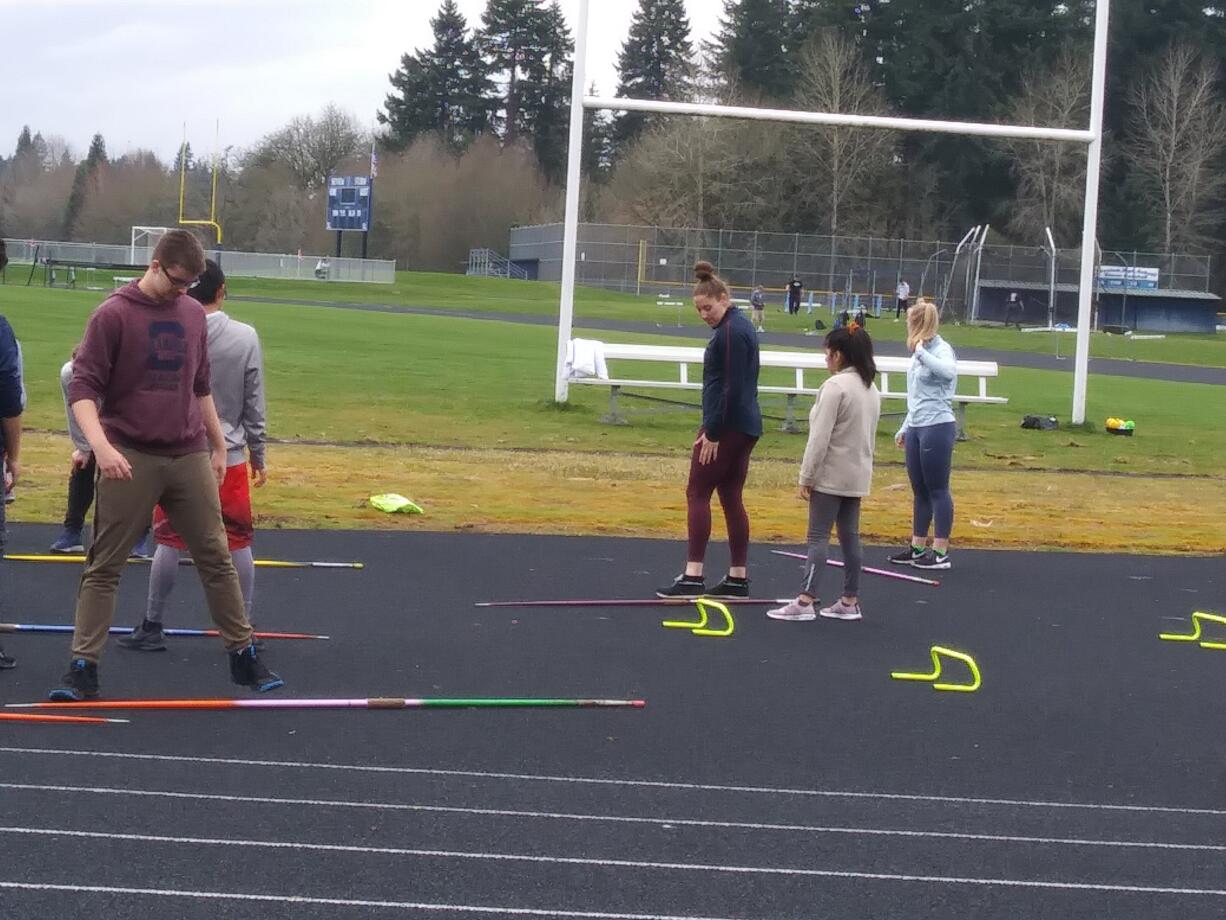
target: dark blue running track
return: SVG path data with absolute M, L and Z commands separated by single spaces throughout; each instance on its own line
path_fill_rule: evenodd
M 250 712 L 132 714 L 132 724 L 92 728 L 0 724 L 0 916 L 7 920 L 59 917 L 336 920 L 372 917 L 809 918 L 1206 918 L 1226 916 L 1226 736 L 1220 731 L 1226 652 L 1158 640 L 1159 631 L 1184 632 L 1192 610 L 1226 610 L 1223 560 L 961 551 L 939 590 L 865 576 L 863 622 L 779 623 L 741 607 L 732 638 L 700 638 L 659 626 L 671 611 L 642 608 L 476 610 L 475 600 L 646 595 L 676 573 L 683 545 L 637 540 L 425 534 L 261 532 L 257 557 L 365 561 L 364 571 L 258 571 L 256 605 L 261 628 L 332 633 L 331 643 L 272 643 L 266 655 L 288 680 L 287 697 L 490 696 L 646 697 L 644 711 Z M 108 697 L 231 696 L 222 653 L 210 640 L 181 639 L 160 655 L 109 648 L 100 671 Z M 9 621 L 68 622 L 76 586 L 76 566 L 8 563 Z M 21 667 L 0 675 L 0 702 L 40 699 L 67 661 L 65 636 L 3 636 Z M 946 693 L 890 679 L 891 670 L 925 671 L 933 643 L 974 654 L 984 676 L 978 693 Z M 798 564 L 752 549 L 752 584 L 758 596 L 783 596 L 796 588 Z M 184 571 L 172 625 L 205 626 L 198 584 Z M 134 566 L 126 578 L 118 623 L 135 622 L 146 575 Z M 40 551 L 53 536 L 47 528 L 14 527 L 9 551 Z M 881 566 L 886 550 L 875 548 L 866 561 Z

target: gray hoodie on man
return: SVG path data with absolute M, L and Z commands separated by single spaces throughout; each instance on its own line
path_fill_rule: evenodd
M 223 311 L 216 311 L 206 316 L 212 394 L 227 445 L 227 467 L 245 462 L 248 451 L 252 469 L 262 469 L 265 465 L 266 420 L 262 352 L 257 332 L 252 326 L 232 319 Z

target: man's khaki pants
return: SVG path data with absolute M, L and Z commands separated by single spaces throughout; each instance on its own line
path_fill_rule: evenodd
M 185 541 L 202 583 L 209 611 L 228 650 L 241 649 L 251 642 L 251 628 L 246 616 L 239 581 L 230 555 L 221 516 L 218 486 L 207 452 L 197 452 L 175 457 L 164 457 L 121 448 L 133 471 L 131 480 L 110 479 L 98 474 L 95 502 L 94 538 L 87 556 L 77 598 L 72 655 L 96 663 L 102 653 L 113 618 L 119 580 L 133 546 L 150 524 L 154 507 L 160 503 L 174 529 Z

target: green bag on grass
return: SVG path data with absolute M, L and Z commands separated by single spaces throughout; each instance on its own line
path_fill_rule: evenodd
M 378 510 L 388 513 L 423 514 L 423 509 L 407 498 L 395 493 L 385 493 L 377 495 L 370 496 L 369 503 Z

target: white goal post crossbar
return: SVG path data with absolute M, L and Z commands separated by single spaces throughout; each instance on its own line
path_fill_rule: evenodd
M 1086 144 L 1088 153 L 1084 205 L 1072 418 L 1074 425 L 1084 423 L 1088 369 L 1090 325 L 1101 162 L 1110 0 L 1096 2 L 1090 117 L 1086 130 L 790 110 L 593 96 L 584 96 L 590 0 L 578 0 L 569 136 L 555 386 L 555 400 L 565 402 L 569 396 L 565 367 L 567 346 L 572 335 L 584 110 L 595 109 L 678 115 L 721 117 L 819 125 L 930 132 L 975 136 Z

